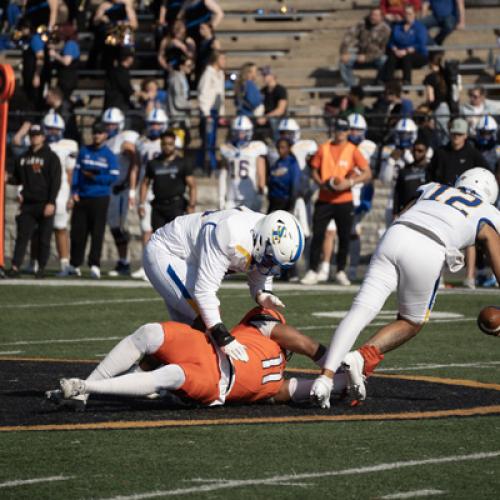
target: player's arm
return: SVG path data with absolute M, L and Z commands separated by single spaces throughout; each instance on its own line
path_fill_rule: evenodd
M 228 169 L 225 161 L 219 171 L 218 184 L 219 206 L 220 210 L 224 209 L 226 200 L 227 190 L 227 181 Z
M 148 191 L 151 181 L 151 179 L 146 175 L 144 175 L 143 179 L 140 185 L 139 194 L 139 204 L 138 209 L 139 215 L 142 219 L 146 215 L 145 206 Z
M 257 173 L 257 187 L 259 194 L 264 194 L 266 187 L 266 165 L 264 156 L 259 156 L 256 161 Z
M 189 200 L 187 210 L 188 213 L 193 213 L 195 209 L 197 200 L 197 188 L 195 178 L 193 175 L 188 175 L 185 179 L 186 184 L 188 189 L 189 196 Z
M 271 333 L 271 339 L 278 343 L 282 349 L 306 356 L 315 362 L 318 362 L 323 357 L 326 352 L 326 347 L 309 337 L 301 333 L 295 328 L 289 325 L 277 324 L 273 329 Z
M 497 231 L 493 227 L 486 223 L 484 223 L 477 235 L 477 239 L 482 242 L 490 260 L 490 264 L 493 272 L 498 282 L 500 282 L 500 237 Z

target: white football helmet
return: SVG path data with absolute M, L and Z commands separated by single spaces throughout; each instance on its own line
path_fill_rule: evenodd
M 474 193 L 484 201 L 493 204 L 495 203 L 498 197 L 499 189 L 497 181 L 494 174 L 485 168 L 479 167 L 475 167 L 464 172 L 457 180 L 454 187 L 470 191 Z
M 496 120 L 492 116 L 488 115 L 483 115 L 477 124 L 475 129 L 476 135 L 476 141 L 477 145 L 486 149 L 492 148 L 496 145 L 497 141 L 497 136 L 498 126 Z
M 395 129 L 395 143 L 397 147 L 403 149 L 410 148 L 416 140 L 418 131 L 417 126 L 413 120 L 409 118 L 401 118 L 397 123 Z
M 164 110 L 160 108 L 155 108 L 149 112 L 146 120 L 147 126 L 147 130 L 146 134 L 149 139 L 153 140 L 158 138 L 161 134 L 167 130 L 168 124 L 168 118 Z
M 257 269 L 264 275 L 279 275 L 282 269 L 286 269 L 291 267 L 297 262 L 301 255 L 304 247 L 304 240 L 303 231 L 297 219 L 291 213 L 281 210 L 277 210 L 263 217 L 257 224 L 254 230 L 254 248 L 252 254 L 254 260 L 257 265 Z
M 231 126 L 231 141 L 235 146 L 240 147 L 246 144 L 252 140 L 253 134 L 253 125 L 251 121 L 248 117 L 244 116 L 238 116 L 232 121 Z
M 125 125 L 125 117 L 123 113 L 118 107 L 112 107 L 105 110 L 102 116 L 102 121 L 105 125 L 108 132 L 108 138 L 112 137 L 123 130 Z
M 352 113 L 347 118 L 349 125 L 350 130 L 349 132 L 348 139 L 352 144 L 358 145 L 365 139 L 367 127 L 367 123 L 365 119 L 361 114 L 357 113 Z
M 278 129 L 280 136 L 289 139 L 293 144 L 300 140 L 300 127 L 296 120 L 292 118 L 284 118 L 279 122 Z
M 49 143 L 58 141 L 62 139 L 64 134 L 65 126 L 65 122 L 63 118 L 58 114 L 53 111 L 49 111 L 45 116 L 43 120 L 43 126 L 46 138 Z

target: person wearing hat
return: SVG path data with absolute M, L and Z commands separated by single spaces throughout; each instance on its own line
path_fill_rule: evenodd
M 434 154 L 429 168 L 429 172 L 431 181 L 449 185 L 453 185 L 455 181 L 463 172 L 474 167 L 481 167 L 488 168 L 487 162 L 482 155 L 472 144 L 467 141 L 468 133 L 468 124 L 466 120 L 462 118 L 455 118 L 450 124 L 449 132 L 450 134 L 450 142 L 445 146 L 436 150 Z
M 8 274 L 11 277 L 18 277 L 27 247 L 36 229 L 38 241 L 38 270 L 35 277 L 42 278 L 50 255 L 50 244 L 54 220 L 56 198 L 61 184 L 61 166 L 59 158 L 45 143 L 45 136 L 42 127 L 38 124 L 32 124 L 29 130 L 30 148 L 16 160 L 13 172 L 8 179 L 8 183 L 22 186 L 19 196 L 20 210 L 16 218 L 17 228 L 17 234 L 11 268 Z
M 339 243 L 338 248 L 336 282 L 342 285 L 349 285 L 350 283 L 345 272 L 346 262 L 349 249 L 350 234 L 354 214 L 352 188 L 355 184 L 364 183 L 371 179 L 372 175 L 369 164 L 357 146 L 348 140 L 348 135 L 350 127 L 346 119 L 339 118 L 335 123 L 333 139 L 322 144 L 310 163 L 312 171 L 312 178 L 319 187 L 319 196 L 315 206 L 313 218 L 313 233 L 310 256 L 310 269 L 302 280 L 302 284 L 315 284 L 318 280 L 317 271 L 320 260 L 323 241 L 328 224 L 332 219 L 336 222 Z
M 431 161 L 429 168 L 429 176 L 431 181 L 449 185 L 454 185 L 455 181 L 467 170 L 477 167 L 482 167 L 488 169 L 488 163 L 481 153 L 476 149 L 472 143 L 467 140 L 469 126 L 467 121 L 463 118 L 455 118 L 450 124 L 450 142 L 445 146 L 436 150 Z M 469 288 L 475 288 L 475 257 L 474 246 L 466 248 L 466 260 L 467 264 L 466 277 L 464 281 L 464 285 Z
M 106 129 L 103 123 L 96 122 L 92 128 L 93 137 L 92 144 L 82 147 L 79 152 L 73 174 L 71 189 L 71 198 L 67 205 L 73 209 L 70 236 L 71 245 L 70 256 L 70 264 L 60 276 L 82 275 L 79 268 L 83 262 L 87 240 L 91 236 L 91 242 L 88 260 L 91 277 L 97 279 L 101 277 L 100 262 L 107 217 L 106 217 L 111 193 L 111 186 L 118 179 L 119 171 L 116 156 L 105 144 L 107 137 Z

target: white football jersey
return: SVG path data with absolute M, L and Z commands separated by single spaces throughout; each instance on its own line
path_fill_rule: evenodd
M 128 174 L 129 164 L 129 159 L 121 154 L 122 153 L 123 145 L 126 142 L 136 145 L 139 135 L 137 132 L 129 130 L 125 130 L 110 138 L 105 143 L 116 156 L 117 157 L 120 173 L 119 177 L 114 184 L 117 184 L 125 180 Z
M 377 147 L 373 141 L 365 139 L 357 146 L 363 156 L 368 162 L 372 169 L 373 165 L 376 159 L 376 155 Z M 363 183 L 356 183 L 351 189 L 352 194 L 353 198 L 353 203 L 354 207 L 359 207 L 361 200 L 361 191 L 363 187 Z M 355 168 L 356 175 L 360 173 L 359 169 Z
M 68 139 L 62 139 L 56 142 L 49 143 L 49 146 L 52 151 L 57 154 L 61 164 L 61 185 L 58 193 L 57 198 L 61 203 L 66 203 L 70 195 L 70 181 L 68 178 L 68 173 L 74 169 L 78 152 L 78 144 L 76 141 Z
M 420 195 L 415 205 L 405 212 L 398 218 L 398 222 L 407 222 L 426 229 L 436 235 L 445 244 L 447 249 L 461 249 L 474 245 L 481 222 L 487 223 L 500 232 L 500 211 L 493 205 L 483 201 L 475 195 L 453 187 L 437 183 L 428 183 L 419 188 Z
M 255 204 L 258 198 L 257 179 L 257 159 L 261 156 L 267 155 L 267 147 L 262 141 L 252 141 L 243 147 L 238 148 L 231 144 L 225 144 L 220 147 L 221 154 L 225 160 L 228 168 L 226 198 L 226 207 L 229 208 L 241 205 L 258 209 Z
M 292 145 L 291 151 L 296 158 L 299 166 L 303 172 L 307 165 L 307 159 L 312 156 L 317 152 L 318 148 L 317 143 L 313 140 L 300 140 Z

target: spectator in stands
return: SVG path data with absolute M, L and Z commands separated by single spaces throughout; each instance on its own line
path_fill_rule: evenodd
M 197 85 L 208 63 L 211 53 L 215 50 L 220 50 L 221 46 L 219 41 L 216 37 L 212 25 L 209 23 L 201 23 L 199 29 L 200 35 L 200 39 L 197 44 L 196 50 L 195 69 L 195 76 L 194 83 Z
M 192 59 L 181 57 L 179 67 L 173 71 L 169 78 L 168 87 L 167 109 L 171 122 L 171 126 L 184 131 L 184 146 L 189 145 L 189 135 L 190 123 L 191 105 L 189 99 L 189 83 L 188 79 L 193 69 L 194 64 Z
M 235 96 L 236 114 L 239 116 L 243 115 L 251 118 L 255 117 L 262 116 L 264 112 L 263 98 L 258 87 L 256 82 L 257 76 L 257 66 L 253 63 L 249 62 L 244 64 L 240 70 L 239 76 L 234 89 Z
M 439 45 L 442 45 L 445 39 L 456 29 L 465 29 L 465 11 L 464 0 L 427 0 L 423 2 L 422 15 L 422 22 L 427 29 L 438 27 L 439 31 L 438 35 L 434 38 L 434 42 Z
M 108 70 L 106 74 L 105 93 L 103 109 L 107 109 L 113 107 L 119 108 L 124 114 L 134 107 L 131 100 L 135 93 L 131 80 L 130 69 L 134 62 L 134 54 L 131 48 L 122 48 L 120 51 L 118 64 Z
M 331 219 L 335 220 L 338 236 L 337 272 L 335 276 L 337 283 L 344 285 L 350 284 L 345 272 L 346 262 L 349 250 L 349 243 L 353 217 L 354 213 L 351 188 L 356 184 L 365 182 L 371 178 L 371 170 L 369 164 L 357 146 L 348 141 L 349 125 L 348 121 L 344 119 L 337 119 L 334 132 L 333 139 L 322 144 L 310 163 L 312 170 L 312 178 L 319 187 L 319 197 L 316 203 L 313 218 L 313 233 L 310 257 L 310 269 L 301 282 L 307 284 L 315 284 L 318 280 L 317 272 L 326 229 Z M 359 174 L 355 173 L 355 167 L 359 170 Z
M 141 90 L 138 95 L 139 101 L 143 110 L 144 116 L 146 118 L 153 109 L 166 109 L 167 103 L 167 92 L 159 88 L 159 85 L 156 79 L 151 77 L 146 79 L 141 82 Z
M 198 156 L 197 166 L 205 170 L 205 156 L 208 152 L 210 173 L 216 169 L 217 165 L 215 150 L 216 146 L 217 132 L 219 118 L 225 114 L 225 76 L 224 71 L 226 63 L 226 58 L 224 52 L 220 51 L 214 51 L 211 56 L 209 64 L 205 70 L 198 85 L 198 101 L 200 113 L 200 136 L 202 139 L 202 146 Z
M 129 41 L 125 40 L 117 30 L 118 25 L 124 25 L 129 26 L 132 30 L 136 30 L 138 26 L 137 17 L 133 5 L 133 0 L 106 0 L 99 5 L 96 10 L 93 17 L 92 22 L 94 37 L 93 45 L 88 55 L 87 67 L 90 69 L 98 67 L 99 60 L 102 58 L 102 66 L 105 70 L 112 66 L 114 62 L 119 56 L 119 51 L 121 47 L 129 45 Z M 112 34 L 115 39 L 115 43 L 106 43 L 106 38 Z
M 483 116 L 487 114 L 496 115 L 500 115 L 500 101 L 491 100 L 486 98 L 487 96 L 486 89 L 479 85 L 478 85 L 468 91 L 469 103 L 467 104 L 463 104 L 461 108 L 461 112 L 467 119 L 471 128 L 474 129 L 481 118 Z
M 55 210 L 55 203 L 61 182 L 61 165 L 58 157 L 45 143 L 45 135 L 41 126 L 35 123 L 29 128 L 30 147 L 16 162 L 12 175 L 8 179 L 8 183 L 22 186 L 19 197 L 20 205 L 20 211 L 16 218 L 17 228 L 17 234 L 11 268 L 8 274 L 12 277 L 18 277 L 27 246 L 37 228 L 38 260 L 39 267 L 36 277 L 44 278 L 44 270 L 50 255 L 50 243 L 52 234 Z
M 264 116 L 257 119 L 257 123 L 262 126 L 268 125 L 272 132 L 273 140 L 279 139 L 278 124 L 280 119 L 286 115 L 288 103 L 288 96 L 286 88 L 278 83 L 276 76 L 272 72 L 270 66 L 265 66 L 260 69 L 265 84 L 261 91 L 264 102 Z
M 47 92 L 45 99 L 45 103 L 47 107 L 47 111 L 52 111 L 63 117 L 66 126 L 64 133 L 64 138 L 70 139 L 74 140 L 80 144 L 81 140 L 81 137 L 79 129 L 77 125 L 76 119 L 72 103 L 64 99 L 64 95 L 61 89 L 57 87 L 50 87 Z
M 324 115 L 326 123 L 330 127 L 337 117 L 347 118 L 351 113 L 358 113 L 363 115 L 367 112 L 363 101 L 365 97 L 365 94 L 362 86 L 357 85 L 352 87 L 351 88 L 347 95 L 335 96 L 328 102 L 324 105 Z
M 62 91 L 65 100 L 70 101 L 72 93 L 78 84 L 78 72 L 80 57 L 80 47 L 77 38 L 77 32 L 75 27 L 70 24 L 65 24 L 58 28 L 57 34 L 60 41 L 55 44 L 49 43 L 48 47 L 50 60 L 55 66 L 57 73 L 57 78 L 58 86 Z
M 427 63 L 428 54 L 427 45 L 427 32 L 425 27 L 420 21 L 416 20 L 415 11 L 412 6 L 407 5 L 405 8 L 405 19 L 401 22 L 393 25 L 390 38 L 388 45 L 388 58 L 382 72 L 383 78 L 386 81 L 393 79 L 395 69 L 400 68 L 403 73 L 403 83 L 407 84 L 411 84 L 411 73 L 413 68 L 419 68 L 423 66 Z
M 279 157 L 269 169 L 268 192 L 269 205 L 268 209 L 268 213 L 278 210 L 285 210 L 290 212 L 293 210 L 299 191 L 301 179 L 301 170 L 296 158 L 291 151 L 292 144 L 288 138 L 280 138 L 276 145 Z
M 119 171 L 116 156 L 105 144 L 107 136 L 105 126 L 101 123 L 94 123 L 92 131 L 93 135 L 92 144 L 81 147 L 73 174 L 71 193 L 72 197 L 68 205 L 72 208 L 71 229 L 70 233 L 71 247 L 70 265 L 66 270 L 66 275 L 81 275 L 80 267 L 84 259 L 86 243 L 90 235 L 91 241 L 88 262 L 90 269 L 91 277 L 97 279 L 101 277 L 100 263 L 106 223 L 106 216 L 110 199 L 111 187 L 118 177 Z
M 380 8 L 383 14 L 385 20 L 390 23 L 394 23 L 402 21 L 404 18 L 404 9 L 406 5 L 412 5 L 414 8 L 416 13 L 419 13 L 421 9 L 421 0 L 380 0 Z
M 426 103 L 434 113 L 438 122 L 443 129 L 446 129 L 450 115 L 450 110 L 449 103 L 451 90 L 448 85 L 445 72 L 442 61 L 444 56 L 444 52 L 432 52 L 429 57 L 429 67 L 431 71 L 425 78 L 423 82 L 425 89 Z
M 213 28 L 216 28 L 223 18 L 224 14 L 222 9 L 216 0 L 185 0 L 178 15 L 178 18 L 183 19 L 186 25 L 188 34 L 195 42 L 198 47 L 201 38 L 200 29 L 201 24 L 206 23 L 210 23 Z
M 396 179 L 394 190 L 393 214 L 396 218 L 408 204 L 412 200 L 416 197 L 418 187 L 429 182 L 428 162 L 428 143 L 422 138 L 417 138 L 412 148 L 412 153 L 414 161 L 403 168 L 399 172 Z
M 379 70 L 383 67 L 386 59 L 385 51 L 391 32 L 389 26 L 384 22 L 380 8 L 373 8 L 370 13 L 362 22 L 351 28 L 345 34 L 340 49 L 340 61 L 339 66 L 341 78 L 346 85 L 350 87 L 359 83 L 359 79 L 354 77 L 352 69 L 358 67 L 373 67 Z
M 168 84 L 168 75 L 176 67 L 178 67 L 181 56 L 189 58 L 194 58 L 196 51 L 196 46 L 194 40 L 187 35 L 186 27 L 183 20 L 176 20 L 173 25 L 172 28 L 162 40 L 159 47 L 157 56 L 159 65 L 165 70 L 165 88 Z
M 427 104 L 422 104 L 417 107 L 414 116 L 414 120 L 418 128 L 417 138 L 424 141 L 428 146 L 430 148 L 434 151 L 448 142 L 448 124 L 442 129 L 441 123 L 437 123 L 434 114 Z
M 58 4 L 58 0 L 27 0 L 24 2 L 24 19 L 27 20 L 32 27 L 34 32 L 36 32 L 37 28 L 41 26 L 46 26 L 49 30 L 53 29 L 57 22 Z
M 162 39 L 167 32 L 173 25 L 178 16 L 184 0 L 153 0 L 150 5 L 150 9 L 152 10 L 156 20 L 157 26 L 157 38 Z

